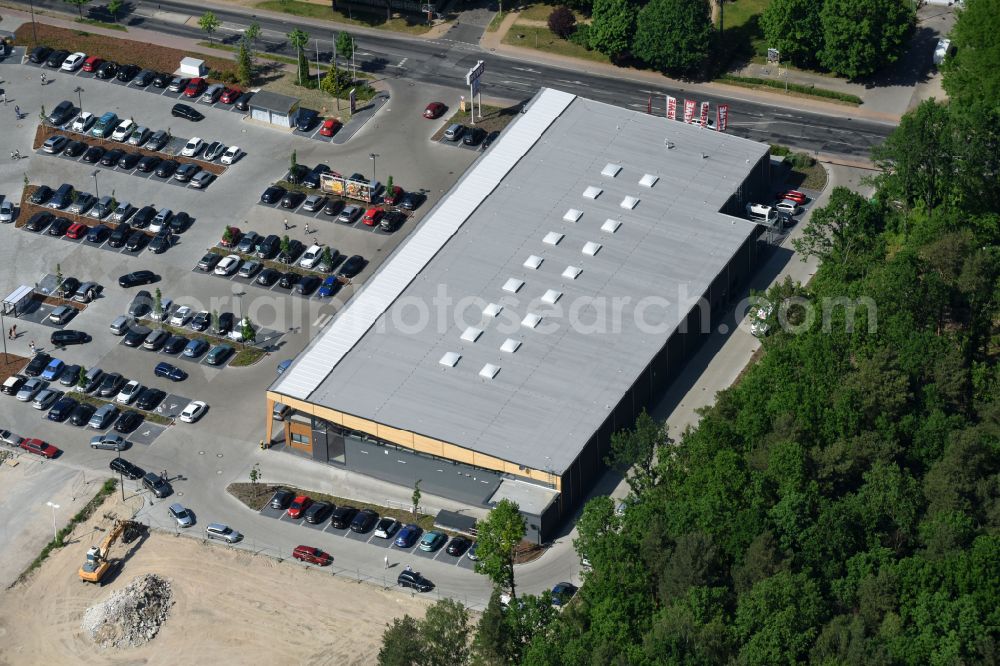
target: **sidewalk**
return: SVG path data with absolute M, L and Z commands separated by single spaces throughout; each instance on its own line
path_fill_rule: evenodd
M 506 14 L 497 31 L 485 33 L 479 44 L 484 50 L 527 61 L 541 62 L 553 66 L 574 70 L 584 67 L 588 70 L 602 75 L 624 78 L 657 86 L 668 86 L 678 88 L 687 93 L 703 93 L 745 101 L 769 104 L 779 107 L 789 107 L 812 112 L 841 116 L 845 115 L 877 121 L 897 123 L 901 114 L 874 110 L 866 107 L 866 102 L 858 107 L 823 100 L 787 95 L 781 92 L 745 88 L 717 82 L 697 83 L 672 79 L 657 72 L 624 67 L 590 61 L 582 61 L 573 57 L 547 53 L 536 49 L 514 46 L 502 43 L 503 38 L 519 19 L 517 11 Z M 871 98 L 878 90 L 830 77 L 788 69 L 788 81 L 854 94 L 865 100 Z M 741 75 L 775 78 L 776 72 L 772 70 L 766 75 L 747 68 L 747 73 L 736 72 Z

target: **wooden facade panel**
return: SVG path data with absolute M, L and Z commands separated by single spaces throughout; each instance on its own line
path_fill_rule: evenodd
M 412 432 L 394 428 L 381 424 L 377 424 L 377 431 L 376 435 L 383 440 L 411 448 L 413 447 L 414 436 Z

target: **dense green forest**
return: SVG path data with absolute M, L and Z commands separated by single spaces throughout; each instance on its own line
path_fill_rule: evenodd
M 606 496 L 589 501 L 578 524 L 577 551 L 592 564 L 577 598 L 558 613 L 543 599 L 524 595 L 504 609 L 495 597 L 476 628 L 457 604 L 438 604 L 425 622 L 409 619 L 386 631 L 382 664 L 825 664 L 993 664 L 1000 660 L 1000 335 L 1000 106 L 995 96 L 1000 67 L 986 63 L 1000 38 L 1000 0 L 971 0 L 956 32 L 965 57 L 946 68 L 951 104 L 928 101 L 910 113 L 873 157 L 880 168 L 871 200 L 839 187 L 806 225 L 796 249 L 822 258 L 821 266 L 810 285 L 778 284 L 767 295 L 773 302 L 800 303 L 784 309 L 788 326 L 774 320 L 760 360 L 676 443 L 658 443 L 655 464 L 640 464 L 629 477 L 633 495 L 623 517 Z M 633 433 L 616 438 L 616 451 L 643 463 L 642 441 L 652 441 L 644 418 Z M 853 315 L 845 307 L 822 308 L 829 303 L 858 303 Z

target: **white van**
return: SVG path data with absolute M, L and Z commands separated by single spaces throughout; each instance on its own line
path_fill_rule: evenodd
M 746 205 L 746 211 L 748 216 L 752 221 L 763 224 L 773 224 L 777 221 L 778 217 L 777 211 L 773 207 L 761 204 L 755 204 L 751 203 Z

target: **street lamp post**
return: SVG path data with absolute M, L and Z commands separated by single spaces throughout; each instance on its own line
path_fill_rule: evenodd
M 92 175 L 93 175 L 95 183 L 95 196 L 98 200 L 100 198 L 98 186 L 98 178 L 97 178 L 99 171 L 95 169 Z
M 81 113 L 83 112 L 82 101 L 82 94 L 85 90 L 81 87 L 77 86 L 74 90 L 78 95 L 79 108 Z
M 369 157 L 370 157 L 373 163 L 373 167 L 372 186 L 374 186 L 376 179 L 376 173 L 375 169 L 376 159 L 379 155 L 375 153 L 370 153 Z
M 54 503 L 48 500 L 47 505 L 52 508 L 53 528 L 53 537 L 54 541 L 57 537 L 56 516 L 55 510 L 60 508 L 60 505 Z

